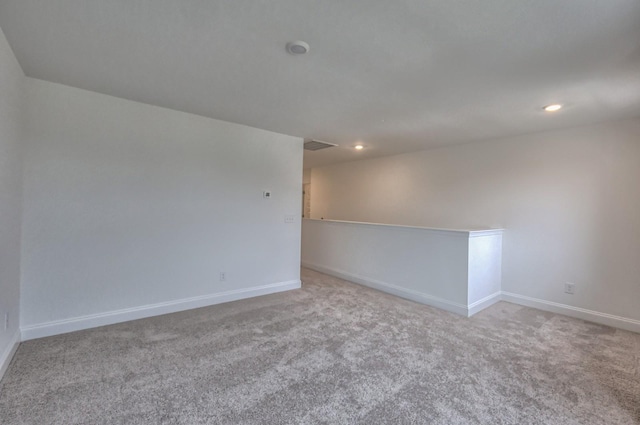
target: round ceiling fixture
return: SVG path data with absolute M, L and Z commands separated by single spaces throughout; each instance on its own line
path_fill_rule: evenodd
M 309 44 L 303 41 L 293 41 L 295 42 L 291 42 L 287 43 L 286 48 L 289 53 L 293 55 L 301 55 L 306 53 L 310 50 Z
M 365 147 L 361 144 L 359 144 L 355 146 L 355 149 L 357 150 L 361 150 Z
M 543 107 L 544 111 L 549 112 L 555 112 L 559 110 L 564 106 L 560 104 L 551 104 Z

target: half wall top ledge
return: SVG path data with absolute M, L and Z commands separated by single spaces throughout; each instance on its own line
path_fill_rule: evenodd
M 502 240 L 503 229 L 447 229 L 328 220 L 304 219 L 302 227 L 302 262 L 303 266 L 333 275 L 409 299 L 460 314 L 468 317 L 500 300 L 501 282 Z
M 455 234 L 465 237 L 473 237 L 484 236 L 503 233 L 505 229 L 499 228 L 480 227 L 472 228 L 444 228 L 420 226 L 416 226 L 392 224 L 352 221 L 345 220 L 315 219 L 309 219 L 307 220 L 358 225 L 362 225 L 386 227 L 401 229 L 406 229 L 412 231 L 423 230 L 433 232 L 441 232 Z

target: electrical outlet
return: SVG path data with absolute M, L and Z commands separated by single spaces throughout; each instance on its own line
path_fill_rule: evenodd
M 566 282 L 565 285 L 564 291 L 565 293 L 573 295 L 575 292 L 575 283 Z
M 221 281 L 226 281 L 226 273 L 224 272 L 220 272 L 219 279 Z
M 273 196 L 272 195 L 271 191 L 267 190 L 268 191 L 263 191 L 263 196 L 265 199 L 269 199 Z
M 294 223 L 295 221 L 295 215 L 285 215 L 284 218 L 284 222 L 287 223 Z

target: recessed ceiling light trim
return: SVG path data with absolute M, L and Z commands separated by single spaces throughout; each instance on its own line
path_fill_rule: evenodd
M 561 104 L 550 104 L 543 107 L 543 110 L 547 112 L 555 112 L 560 110 L 564 106 Z
M 286 48 L 289 53 L 293 55 L 300 55 L 305 54 L 309 51 L 310 47 L 309 44 L 303 41 L 295 41 L 287 43 Z

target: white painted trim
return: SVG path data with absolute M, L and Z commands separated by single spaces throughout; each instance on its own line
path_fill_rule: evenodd
M 385 282 L 380 281 L 339 270 L 303 261 L 302 266 L 310 269 L 378 290 L 423 304 L 438 308 L 467 317 L 467 306 L 415 291 Z
M 572 306 L 530 297 L 522 295 L 502 291 L 502 300 L 508 302 L 568 316 L 613 327 L 635 332 L 640 333 L 640 320 L 636 320 Z
M 482 236 L 486 236 L 503 233 L 504 229 L 461 229 L 439 228 L 416 226 L 368 222 L 362 222 L 338 220 L 303 218 L 303 220 L 314 222 L 333 223 L 351 225 L 374 226 L 400 229 L 421 230 L 425 231 L 447 233 L 447 234 L 458 233 L 466 237 L 472 234 L 476 237 Z
M 23 341 L 107 325 L 171 313 L 223 303 L 300 288 L 301 284 L 300 280 L 287 281 L 247 288 L 165 302 L 77 317 L 49 322 L 25 326 L 21 328 Z
M 480 230 L 470 231 L 469 234 L 469 238 L 484 237 L 490 236 L 501 235 L 504 233 L 504 229 L 490 229 L 486 230 Z
M 485 309 L 498 302 L 502 299 L 501 295 L 503 294 L 499 291 L 486 297 L 471 304 L 467 308 L 468 312 L 467 313 L 467 317 L 470 317 L 479 312 Z
M 11 362 L 12 359 L 19 346 L 20 340 L 20 331 L 16 330 L 8 345 L 0 357 L 0 380 L 2 379 Z

